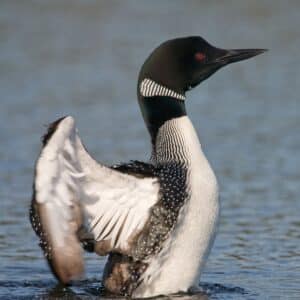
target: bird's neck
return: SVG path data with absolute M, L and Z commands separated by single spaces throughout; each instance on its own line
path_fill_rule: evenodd
M 157 96 L 153 97 L 146 97 L 148 98 L 140 97 L 139 102 L 140 106 L 144 120 L 151 137 L 152 146 L 155 147 L 158 133 L 160 129 L 164 124 L 173 119 L 180 118 L 178 117 L 186 116 L 185 104 L 183 100 L 179 100 L 171 97 L 164 97 Z
M 182 116 L 170 119 L 163 124 L 158 130 L 156 137 L 155 143 L 152 149 L 152 155 L 151 159 L 153 163 L 157 164 L 172 163 L 177 163 L 185 165 L 187 167 L 195 163 L 195 159 L 199 159 L 199 156 L 202 152 L 200 143 L 196 132 L 188 116 L 184 115 Z
M 152 154 L 151 159 L 154 163 L 177 162 L 186 164 L 191 162 L 194 148 L 201 148 L 200 145 L 197 134 L 190 120 L 187 116 L 184 101 L 170 97 L 153 97 L 151 98 L 143 98 L 139 99 L 142 112 L 146 125 L 151 135 L 152 147 Z

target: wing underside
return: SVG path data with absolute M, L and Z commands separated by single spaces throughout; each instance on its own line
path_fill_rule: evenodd
M 157 178 L 151 175 L 151 168 L 147 168 L 147 176 L 139 176 L 138 172 L 131 174 L 117 167 L 110 168 L 97 163 L 87 152 L 82 144 L 77 132 L 74 121 L 72 117 L 65 117 L 52 124 L 44 138 L 44 146 L 38 159 L 36 165 L 34 183 L 34 191 L 30 215 L 33 228 L 40 237 L 42 248 L 51 268 L 60 281 L 66 283 L 73 279 L 77 278 L 83 273 L 84 265 L 80 241 L 94 241 L 97 254 L 104 255 L 112 251 L 129 255 L 135 240 L 145 225 L 149 217 L 151 209 L 159 200 L 159 184 Z

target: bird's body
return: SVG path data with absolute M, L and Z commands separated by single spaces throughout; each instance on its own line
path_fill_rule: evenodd
M 61 282 L 68 283 L 82 273 L 84 268 L 80 241 L 86 250 L 95 252 L 100 255 L 109 255 L 103 276 L 103 285 L 111 293 L 136 297 L 148 297 L 186 291 L 197 283 L 215 237 L 219 214 L 218 188 L 215 176 L 203 152 L 196 132 L 185 110 L 185 93 L 190 87 L 194 87 L 221 67 L 229 63 L 259 54 L 263 50 L 240 50 L 228 51 L 216 48 L 210 45 L 200 37 L 191 37 L 168 41 L 156 49 L 146 61 L 141 70 L 138 83 L 138 99 L 145 122 L 151 136 L 152 148 L 150 163 L 134 162 L 108 167 L 96 162 L 88 153 L 79 138 L 73 117 L 65 117 L 53 123 L 44 138 L 42 151 L 36 165 L 33 198 L 30 213 L 33 228 L 40 237 L 42 249 L 53 272 Z
M 145 279 L 133 295 L 139 297 L 148 297 L 160 294 L 169 294 L 173 292 L 175 286 L 181 291 L 185 291 L 192 286 L 198 284 L 198 279 L 207 255 L 214 239 L 218 217 L 219 206 L 218 197 L 218 190 L 215 176 L 202 150 L 195 130 L 191 122 L 187 116 L 183 116 L 166 122 L 160 129 L 158 135 L 156 147 L 159 151 L 153 160 L 157 164 L 168 164 L 168 162 L 178 161 L 184 165 L 186 176 L 186 190 L 187 194 L 178 215 L 173 231 L 165 242 L 163 250 L 156 256 L 152 258 L 148 268 L 143 276 Z M 173 143 L 178 146 L 179 153 L 175 152 L 165 151 Z M 158 274 L 153 279 L 148 281 L 147 276 L 151 278 L 154 273 Z M 173 132 L 176 134 L 169 134 Z

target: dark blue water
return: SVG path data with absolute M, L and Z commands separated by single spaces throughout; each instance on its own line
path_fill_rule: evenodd
M 231 66 L 219 72 L 188 95 L 187 109 L 198 132 L 205 151 L 217 175 L 220 186 L 222 211 L 219 233 L 200 283 L 201 293 L 186 295 L 177 295 L 172 298 L 194 299 L 300 299 L 300 165 L 299 158 L 300 148 L 299 59 L 300 37 L 300 1 L 132 1 L 58 0 L 30 1 L 0 0 L 0 199 L 0 299 L 54 299 L 59 296 L 68 299 L 96 298 L 101 295 L 100 282 L 104 259 L 91 255 L 86 256 L 86 279 L 67 289 L 58 287 L 44 260 L 28 220 L 28 207 L 30 200 L 34 162 L 40 150 L 40 137 L 45 131 L 44 125 L 65 114 L 71 114 L 76 118 L 80 133 L 89 150 L 99 161 L 110 163 L 132 159 L 146 160 L 149 155 L 149 140 L 136 101 L 136 80 L 139 67 L 152 49 L 166 39 L 188 35 L 202 35 L 217 46 L 231 48 L 253 47 L 271 49 L 268 53 L 251 60 Z

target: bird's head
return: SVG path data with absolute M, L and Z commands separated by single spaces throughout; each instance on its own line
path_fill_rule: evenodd
M 186 114 L 184 101 L 186 92 L 198 85 L 218 70 L 226 65 L 253 57 L 266 51 L 265 49 L 241 49 L 227 50 L 218 48 L 211 45 L 201 37 L 193 36 L 191 37 L 179 38 L 167 41 L 162 44 L 152 52 L 143 65 L 139 74 L 138 85 L 138 97 L 143 116 L 147 126 L 152 136 L 155 137 L 158 129 L 167 120 L 178 117 Z
M 167 41 L 162 44 L 153 51 L 145 62 L 140 71 L 138 84 L 140 89 L 143 81 L 147 79 L 152 82 L 154 82 L 162 87 L 184 96 L 187 91 L 196 86 L 209 77 L 218 70 L 226 65 L 253 57 L 266 51 L 265 49 L 241 49 L 227 50 L 218 48 L 211 45 L 201 37 L 195 36 L 189 37 L 179 38 Z

